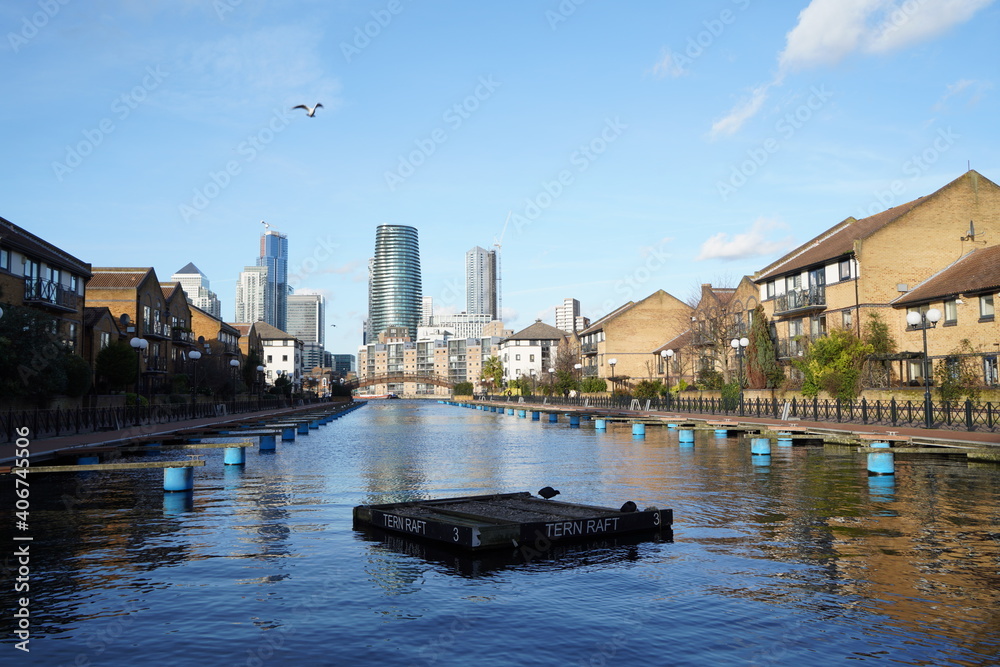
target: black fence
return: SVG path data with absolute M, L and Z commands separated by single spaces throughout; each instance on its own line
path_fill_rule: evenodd
M 863 398 L 857 401 L 806 399 L 737 399 L 671 396 L 652 399 L 638 399 L 626 397 L 559 397 L 529 396 L 523 397 L 526 403 L 560 406 L 698 414 L 737 417 L 751 417 L 865 425 L 928 428 L 928 408 L 924 401 L 868 401 Z M 995 432 L 1000 428 L 1000 404 L 964 402 L 932 402 L 929 407 L 929 428 L 969 431 L 981 430 Z M 520 398 L 516 396 L 484 396 L 488 400 L 516 403 Z
M 279 397 L 268 398 L 224 401 L 212 403 L 177 403 L 142 406 L 64 409 L 16 410 L 0 411 L 0 430 L 6 443 L 14 442 L 18 435 L 16 429 L 28 428 L 31 440 L 62 435 L 131 429 L 148 432 L 149 427 L 165 423 L 259 411 L 276 410 L 292 406 L 291 399 Z M 324 403 L 326 399 L 302 399 L 295 404 Z

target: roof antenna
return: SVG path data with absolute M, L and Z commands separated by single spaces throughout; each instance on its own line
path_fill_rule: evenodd
M 959 240 L 966 241 L 975 241 L 975 234 L 974 221 L 970 220 L 970 225 L 966 236 L 964 236 Z

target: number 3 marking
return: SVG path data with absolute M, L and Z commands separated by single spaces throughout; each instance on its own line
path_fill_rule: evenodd
M 459 530 L 456 526 L 454 529 L 454 541 L 459 541 Z
M 654 513 L 654 525 L 659 527 L 660 523 L 660 516 L 658 512 Z

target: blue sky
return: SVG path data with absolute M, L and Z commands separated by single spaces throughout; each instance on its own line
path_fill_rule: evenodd
M 823 0 L 773 3 L 745 0 L 682 3 L 567 0 L 485 2 L 205 0 L 201 1 L 39 0 L 0 5 L 5 159 L 0 162 L 0 214 L 96 266 L 153 266 L 162 280 L 190 261 L 205 271 L 231 319 L 238 271 L 255 262 L 262 219 L 289 236 L 290 273 L 297 288 L 323 291 L 329 300 L 328 350 L 355 353 L 366 309 L 367 267 L 377 224 L 406 224 L 419 228 L 425 295 L 434 296 L 439 311 L 464 311 L 463 254 L 474 245 L 489 247 L 502 236 L 503 304 L 508 325 L 519 330 L 540 317 L 549 322 L 564 297 L 576 297 L 591 319 L 661 288 L 687 301 L 702 283 L 730 285 L 848 216 L 861 217 L 932 192 L 971 167 L 999 182 L 1000 5 L 990 0 Z M 323 103 L 313 119 L 290 107 Z

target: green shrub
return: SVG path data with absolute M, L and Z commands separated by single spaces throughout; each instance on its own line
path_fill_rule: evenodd
M 456 384 L 452 393 L 457 396 L 472 396 L 474 392 L 474 387 L 471 382 L 465 381 L 467 382 L 461 382 Z

